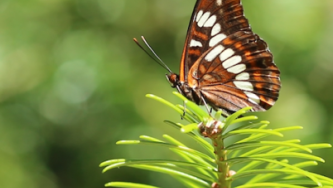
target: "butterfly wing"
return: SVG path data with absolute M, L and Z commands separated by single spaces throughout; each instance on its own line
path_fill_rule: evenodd
M 184 83 L 187 79 L 187 74 L 190 69 L 196 61 L 202 54 L 224 38 L 229 35 L 238 31 L 247 31 L 252 32 L 247 19 L 244 16 L 243 9 L 240 0 L 197 0 L 196 4 L 194 8 L 188 29 L 185 44 L 182 55 L 180 69 L 180 81 Z
M 248 20 L 244 17 L 243 8 L 239 0 L 198 0 L 195 6 L 188 32 L 181 62 L 180 82 L 184 83 L 183 90 L 187 93 L 194 92 L 186 95 L 191 97 L 196 103 L 201 104 L 203 100 L 215 109 L 223 109 L 226 114 L 230 114 L 246 106 L 253 106 L 252 111 L 263 111 L 270 108 L 278 98 L 280 87 L 279 71 L 273 61 L 273 57 L 268 48 L 266 43 L 257 35 L 253 33 L 249 25 Z
M 279 71 L 273 61 L 273 57 L 267 47 L 267 44 L 256 35 L 250 32 L 239 31 L 230 35 L 202 55 L 191 68 L 188 74 L 188 86 L 199 91 L 206 102 L 216 109 L 222 109 L 228 114 L 232 113 L 247 106 L 253 106 L 252 111 L 263 111 L 269 109 L 275 102 L 278 98 L 280 87 Z

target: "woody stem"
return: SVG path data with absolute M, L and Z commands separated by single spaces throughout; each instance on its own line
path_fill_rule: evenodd
M 211 138 L 214 147 L 215 157 L 216 162 L 218 171 L 218 182 L 215 182 L 212 186 L 212 188 L 230 188 L 231 186 L 231 180 L 227 180 L 228 175 L 230 166 L 225 162 L 227 158 L 226 150 L 224 148 L 224 143 L 222 139 L 222 135 L 220 134 L 218 135 L 215 136 L 217 137 Z

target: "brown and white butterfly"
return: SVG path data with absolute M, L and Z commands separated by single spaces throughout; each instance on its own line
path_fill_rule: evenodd
M 274 63 L 272 54 L 269 50 L 266 43 L 257 35 L 253 33 L 247 19 L 245 18 L 242 6 L 240 0 L 197 0 L 192 14 L 182 55 L 179 75 L 172 72 L 167 68 L 171 72 L 166 76 L 172 86 L 189 99 L 200 105 L 209 105 L 216 110 L 222 109 L 224 115 L 227 116 L 244 107 L 251 106 L 253 111 L 264 111 L 270 108 L 277 101 L 279 94 L 280 86 L 279 70 Z

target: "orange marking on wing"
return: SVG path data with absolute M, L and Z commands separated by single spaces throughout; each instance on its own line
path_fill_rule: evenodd
M 274 106 L 275 100 L 271 99 L 273 98 L 266 97 L 262 95 L 259 96 L 261 103 L 262 103 L 266 104 L 261 106 L 267 106 L 264 108 L 268 107 L 269 109 L 273 104 Z
M 180 65 L 180 67 L 179 78 L 180 82 L 184 82 L 185 80 L 185 60 L 186 48 L 184 48 L 182 54 Z
M 205 41 L 209 40 L 208 39 L 208 36 L 206 34 L 199 32 L 195 30 L 193 32 L 194 34 L 193 35 Z
M 193 55 L 200 56 L 201 55 L 201 51 L 198 49 L 190 49 L 188 52 L 188 54 Z
M 234 40 L 230 39 L 231 38 L 227 38 L 223 40 L 223 44 L 225 45 L 229 45 L 234 43 Z

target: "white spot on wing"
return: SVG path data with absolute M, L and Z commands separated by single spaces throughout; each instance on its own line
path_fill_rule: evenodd
M 221 31 L 221 25 L 218 23 L 216 23 L 212 29 L 211 34 L 211 36 L 213 36 L 217 34 Z
M 230 57 L 235 53 L 232 49 L 229 48 L 227 49 L 221 53 L 220 58 L 220 59 L 222 62 Z M 226 68 L 228 67 L 225 67 L 223 64 L 224 68 Z
M 245 70 L 246 68 L 245 64 L 240 64 L 238 65 L 237 65 L 227 69 L 227 71 L 232 73 L 237 74 Z
M 242 60 L 241 56 L 237 55 L 235 56 L 234 56 L 228 59 L 222 63 L 222 66 L 227 69 L 228 69 L 229 72 L 229 67 L 231 67 L 241 62 Z
M 249 92 L 244 91 L 245 94 L 247 95 L 248 99 L 251 103 L 258 104 L 260 103 L 260 99 L 256 94 Z
M 235 79 L 238 80 L 248 80 L 250 78 L 250 74 L 246 72 L 244 72 L 242 73 L 237 75 Z
M 222 0 L 217 0 L 216 2 L 218 6 L 221 6 L 222 4 Z
M 210 12 L 207 12 L 203 14 L 200 18 L 198 22 L 198 26 L 201 27 L 202 27 L 209 17 L 210 16 Z
M 202 43 L 199 41 L 197 41 L 193 39 L 190 41 L 190 47 L 202 47 Z
M 223 50 L 225 48 L 221 45 L 216 46 L 214 49 L 213 49 L 205 56 L 205 60 L 210 61 L 214 60 Z
M 237 88 L 242 90 L 249 91 L 253 91 L 253 86 L 250 82 L 244 81 L 235 81 L 233 82 Z
M 212 15 L 205 23 L 203 26 L 206 27 L 211 27 L 215 24 L 216 20 L 216 16 L 214 15 Z
M 197 13 L 196 18 L 196 22 L 198 22 L 201 17 L 203 13 L 203 11 L 201 10 Z
M 227 35 L 225 35 L 221 33 L 222 34 L 219 34 L 210 39 L 209 44 L 210 47 L 214 46 L 220 42 L 227 37 L 225 36 Z

